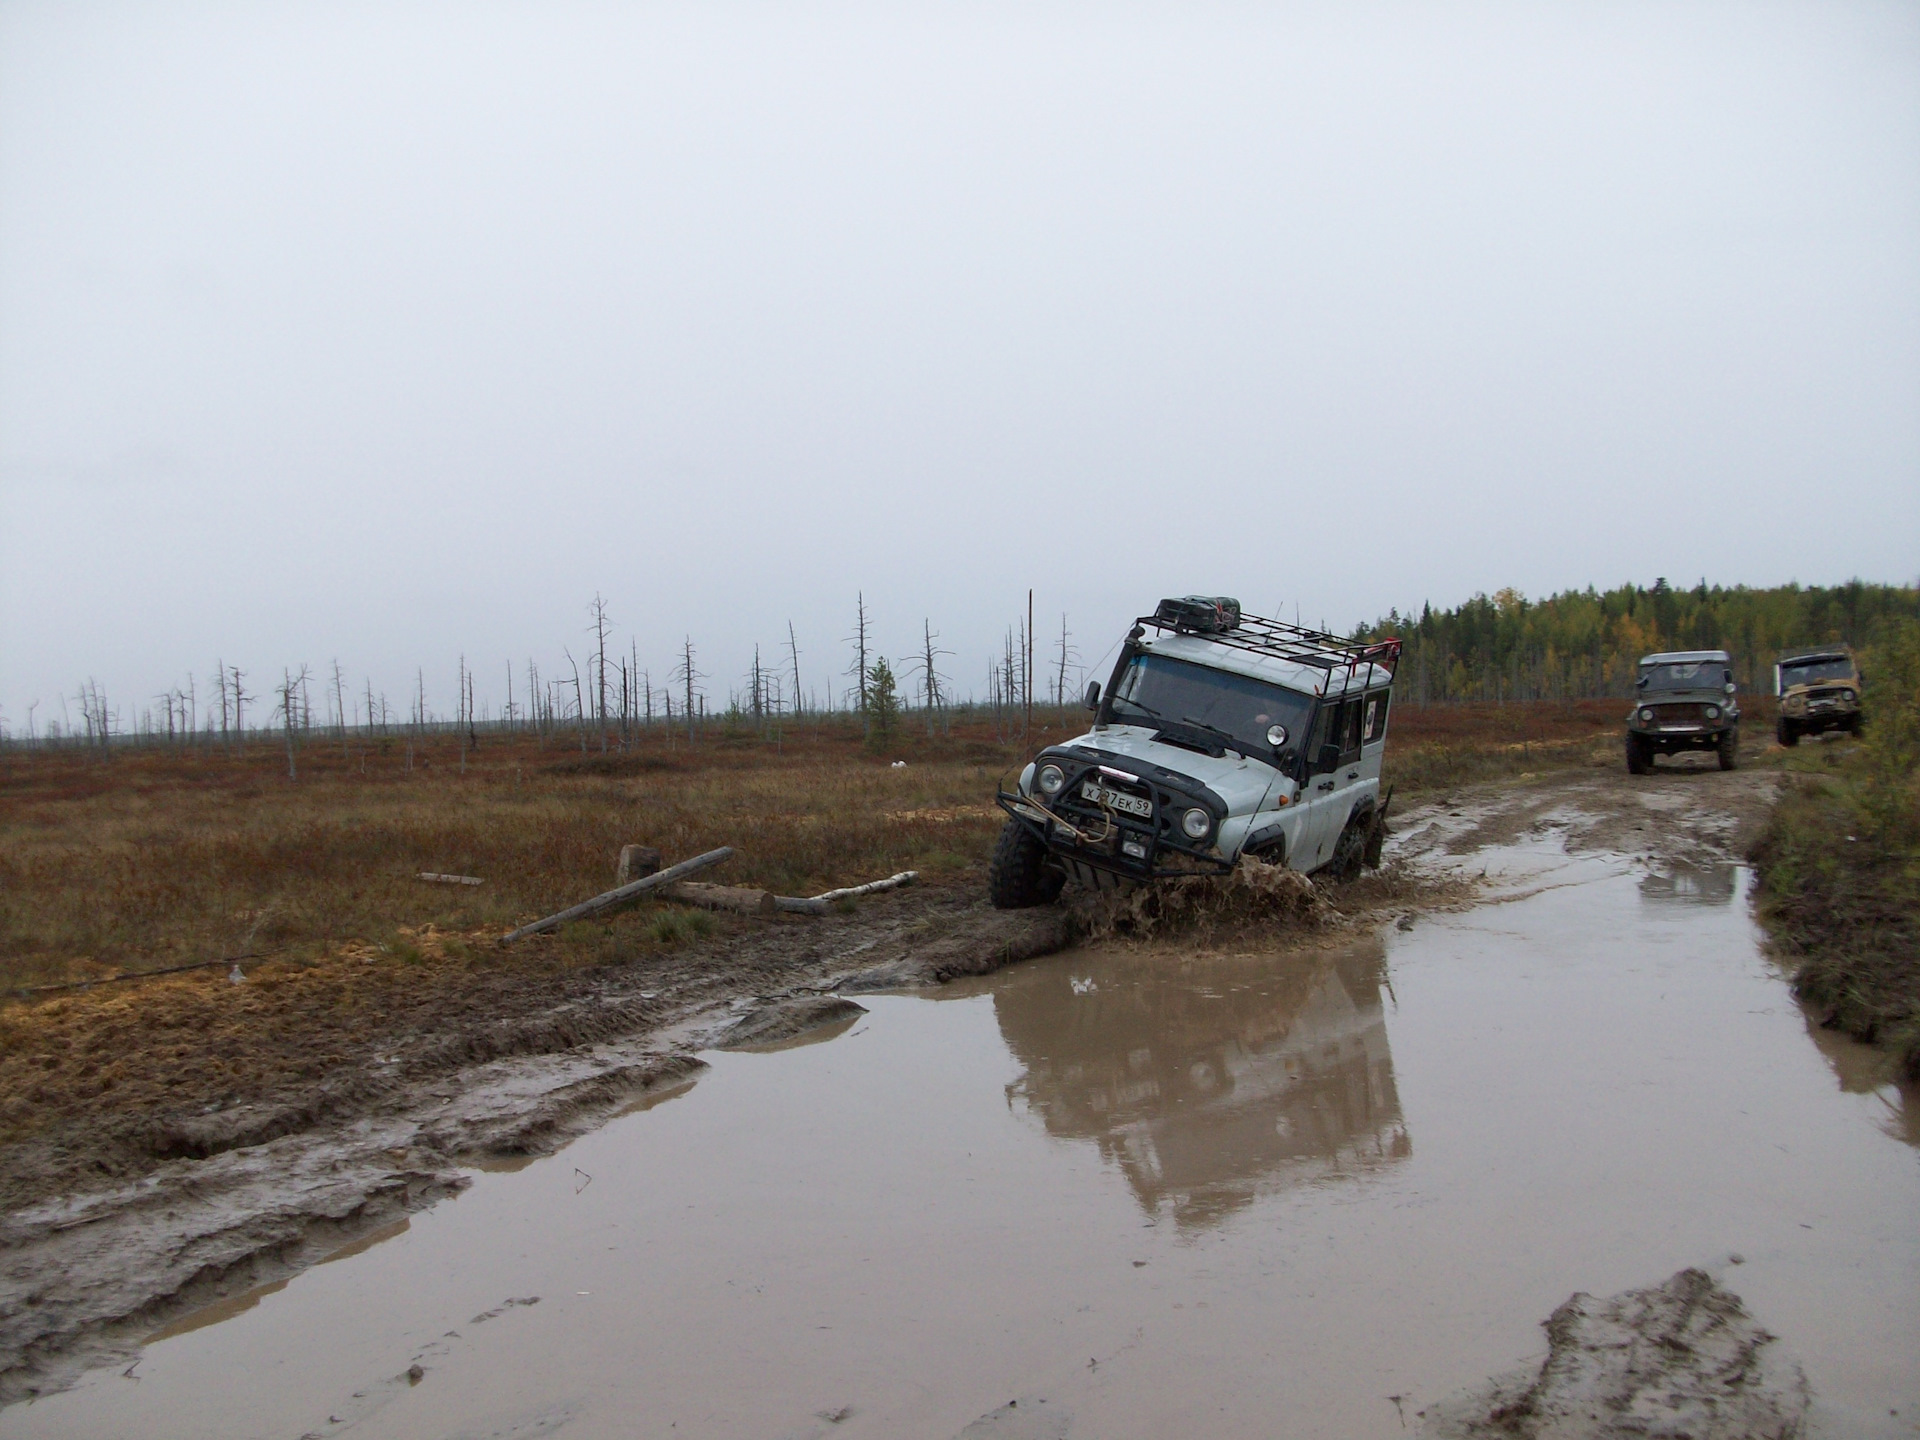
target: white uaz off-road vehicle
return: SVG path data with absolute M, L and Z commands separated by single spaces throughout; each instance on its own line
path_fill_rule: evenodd
M 1020 774 L 1017 789 L 995 797 L 1009 817 L 992 858 L 988 891 L 995 907 L 1016 908 L 1051 901 L 1068 881 L 1092 889 L 1231 870 L 1242 856 L 1349 879 L 1364 865 L 1379 866 L 1387 804 L 1379 790 L 1397 639 L 1361 646 L 1334 636 L 1242 614 L 1232 600 L 1190 597 L 1165 601 L 1130 631 L 1105 693 L 1092 683 L 1085 699 L 1095 718 L 1088 734 L 1042 751 Z

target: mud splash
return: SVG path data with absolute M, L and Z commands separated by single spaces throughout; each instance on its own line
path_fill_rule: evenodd
M 713 1053 L 696 1083 L 512 1174 L 489 1174 L 366 1253 L 306 1272 L 237 1315 L 150 1343 L 131 1377 L 97 1371 L 72 1391 L 6 1412 L 9 1433 L 25 1437 L 115 1434 L 464 1435 L 1085 1436 L 1404 1435 L 1435 1402 L 1539 1349 L 1539 1322 L 1576 1290 L 1607 1296 L 1692 1265 L 1737 1290 L 1826 1402 L 1864 1416 L 1920 1406 L 1911 1356 L 1920 1350 L 1920 1173 L 1886 1112 L 1898 1093 L 1843 1091 L 1755 940 L 1739 871 L 1686 875 L 1601 852 L 1572 856 L 1552 836 L 1476 859 L 1500 903 L 1296 955 L 1152 945 L 1065 953 L 919 997 L 872 995 L 838 1038 L 771 1053 Z

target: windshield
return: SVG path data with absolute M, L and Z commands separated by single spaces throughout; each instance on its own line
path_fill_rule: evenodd
M 1782 687 L 1821 682 L 1850 681 L 1853 677 L 1852 661 L 1843 658 L 1819 658 L 1801 662 L 1782 662 L 1780 667 Z
M 1640 672 L 1642 684 L 1649 690 L 1718 689 L 1725 683 L 1727 664 L 1723 660 L 1642 665 Z
M 1266 737 L 1270 726 L 1279 724 L 1287 730 L 1286 751 L 1293 751 L 1304 739 L 1305 724 L 1313 697 L 1249 677 L 1146 653 L 1131 660 L 1111 696 L 1112 717 L 1119 723 L 1187 722 L 1221 732 L 1215 737 L 1244 753 L 1265 757 L 1274 752 Z

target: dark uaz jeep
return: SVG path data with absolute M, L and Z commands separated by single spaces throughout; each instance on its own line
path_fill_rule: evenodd
M 1715 750 L 1721 770 L 1732 770 L 1737 763 L 1739 709 L 1729 656 L 1722 650 L 1660 653 L 1640 660 L 1636 703 L 1627 716 L 1626 760 L 1629 771 L 1637 775 L 1649 773 L 1657 756 L 1691 750 Z

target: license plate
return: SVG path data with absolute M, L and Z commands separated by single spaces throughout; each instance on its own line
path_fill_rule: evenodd
M 1081 792 L 1083 799 L 1140 818 L 1152 818 L 1152 803 L 1147 799 L 1111 789 L 1089 781 L 1084 783 Z

